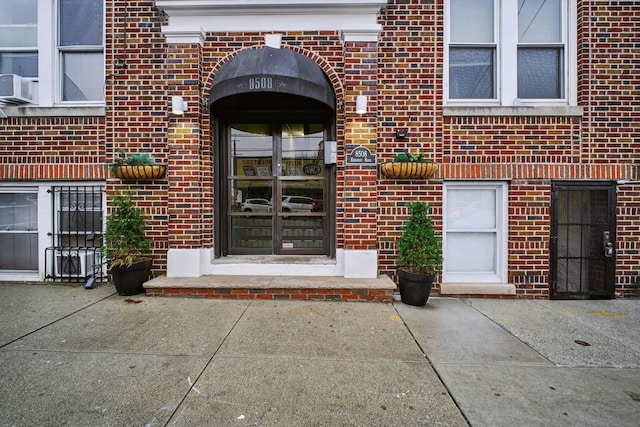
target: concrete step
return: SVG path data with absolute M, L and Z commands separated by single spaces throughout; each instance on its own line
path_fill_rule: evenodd
M 391 303 L 397 285 L 387 276 L 380 276 L 376 278 L 349 278 L 329 276 L 307 277 L 270 275 L 266 276 L 222 275 L 207 275 L 202 277 L 184 278 L 171 278 L 164 276 L 160 276 L 149 281 L 144 284 L 147 296 L 183 296 L 228 299 L 276 299 L 307 300 L 352 301 L 373 301 Z

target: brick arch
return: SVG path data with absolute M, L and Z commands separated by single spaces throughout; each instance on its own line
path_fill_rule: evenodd
M 312 51 L 295 46 L 285 46 L 295 52 L 305 56 L 313 60 L 320 68 L 329 79 L 336 98 L 336 113 L 341 111 L 343 104 L 344 96 L 344 87 L 338 75 L 330 64 L 321 56 Z M 231 60 L 240 52 L 246 49 L 240 49 L 226 55 L 214 64 L 207 77 L 205 84 L 202 86 L 201 95 L 201 100 L 208 100 L 214 77 L 222 65 Z M 256 48 L 256 45 L 248 48 L 250 49 Z

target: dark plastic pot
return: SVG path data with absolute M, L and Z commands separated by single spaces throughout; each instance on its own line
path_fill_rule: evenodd
M 427 302 L 431 292 L 432 286 L 436 276 L 432 275 L 416 274 L 405 271 L 399 268 L 397 271 L 399 281 L 398 285 L 402 302 L 409 305 L 418 306 L 424 306 Z
M 129 267 L 119 267 L 110 269 L 114 285 L 118 294 L 123 296 L 127 296 L 139 294 L 145 292 L 143 285 L 149 279 L 152 260 L 145 260 L 133 264 Z

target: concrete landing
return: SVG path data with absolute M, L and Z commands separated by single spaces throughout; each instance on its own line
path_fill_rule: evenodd
M 380 276 L 376 278 L 349 278 L 329 276 L 303 277 L 270 275 L 266 276 L 218 275 L 209 275 L 200 277 L 186 278 L 171 278 L 164 276 L 157 277 L 144 284 L 147 296 L 189 296 L 209 298 L 234 299 L 281 299 L 304 300 L 362 301 L 392 302 L 396 284 L 387 276 Z

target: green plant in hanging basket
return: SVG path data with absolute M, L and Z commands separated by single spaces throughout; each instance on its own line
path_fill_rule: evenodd
M 383 176 L 387 178 L 402 179 L 427 179 L 433 176 L 438 171 L 438 165 L 425 157 L 423 153 L 413 153 L 407 151 L 399 153 L 396 153 L 390 162 L 385 162 L 380 165 L 380 169 Z
M 156 164 L 152 156 L 148 153 L 136 153 L 129 155 L 120 149 L 113 162 L 109 164 L 109 168 L 112 174 L 117 177 L 123 179 L 146 180 L 162 178 L 166 172 L 166 165 Z
M 422 162 L 426 161 L 425 158 L 424 154 L 420 153 L 410 153 L 409 151 L 405 151 L 405 152 L 395 154 L 392 160 L 394 162 Z
M 130 166 L 151 165 L 155 164 L 155 161 L 151 155 L 147 153 L 135 153 L 130 155 L 122 150 L 118 150 L 118 155 L 115 157 L 113 162 L 109 164 L 109 168 L 112 173 L 116 174 L 118 167 L 123 166 Z

